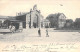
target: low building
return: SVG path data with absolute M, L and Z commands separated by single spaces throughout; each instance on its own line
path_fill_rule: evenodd
M 50 21 L 48 19 L 44 19 L 43 22 L 43 27 L 46 28 L 50 28 Z
M 8 16 L 0 16 L 0 28 L 3 26 L 5 26 L 4 23 L 5 20 L 8 19 Z
M 8 16 L 0 16 L 0 23 L 3 23 L 7 18 L 8 20 Z

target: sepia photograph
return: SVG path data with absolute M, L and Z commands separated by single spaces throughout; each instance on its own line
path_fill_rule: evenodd
M 0 52 L 79 52 L 80 50 L 80 0 L 0 0 Z

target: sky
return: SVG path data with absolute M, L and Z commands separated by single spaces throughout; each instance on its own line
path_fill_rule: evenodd
M 45 19 L 49 14 L 59 13 L 57 12 L 62 13 L 64 13 L 67 18 L 67 19 L 71 19 L 75 20 L 76 18 L 80 18 L 80 0 L 0 0 L 0 15 L 5 16 L 15 16 L 17 12 L 29 12 L 32 7 L 33 9 L 33 7 L 36 3 L 37 5 L 38 10 L 40 10 L 42 15 L 43 15 Z M 61 6 L 62 5 L 64 6 Z

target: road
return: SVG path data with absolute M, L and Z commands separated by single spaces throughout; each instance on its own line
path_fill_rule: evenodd
M 48 29 L 49 31 L 48 30 L 49 37 L 46 37 L 46 33 L 45 29 L 41 29 L 41 37 L 39 37 L 38 33 L 38 29 L 37 28 L 35 29 L 24 29 L 23 32 L 14 33 L 0 34 L 0 41 L 4 41 L 2 42 L 7 41 L 11 41 L 9 42 L 18 41 L 31 42 L 37 42 L 35 41 L 40 42 L 80 42 L 80 33 L 78 32 L 61 32 L 56 30 Z M 52 31 L 51 32 L 51 30 L 52 30 Z M 56 31 L 57 31 L 57 32 L 56 33 Z

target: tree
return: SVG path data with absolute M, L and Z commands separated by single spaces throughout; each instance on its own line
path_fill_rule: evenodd
M 74 23 L 74 27 L 79 28 L 80 28 L 80 18 L 76 18 L 75 22 Z
M 49 27 L 58 27 L 58 15 L 56 14 L 51 14 L 47 16 L 46 19 L 48 19 L 50 22 L 51 26 Z
M 67 19 L 66 22 L 65 27 L 69 27 L 67 28 L 72 27 L 73 27 L 73 20 L 71 19 Z

